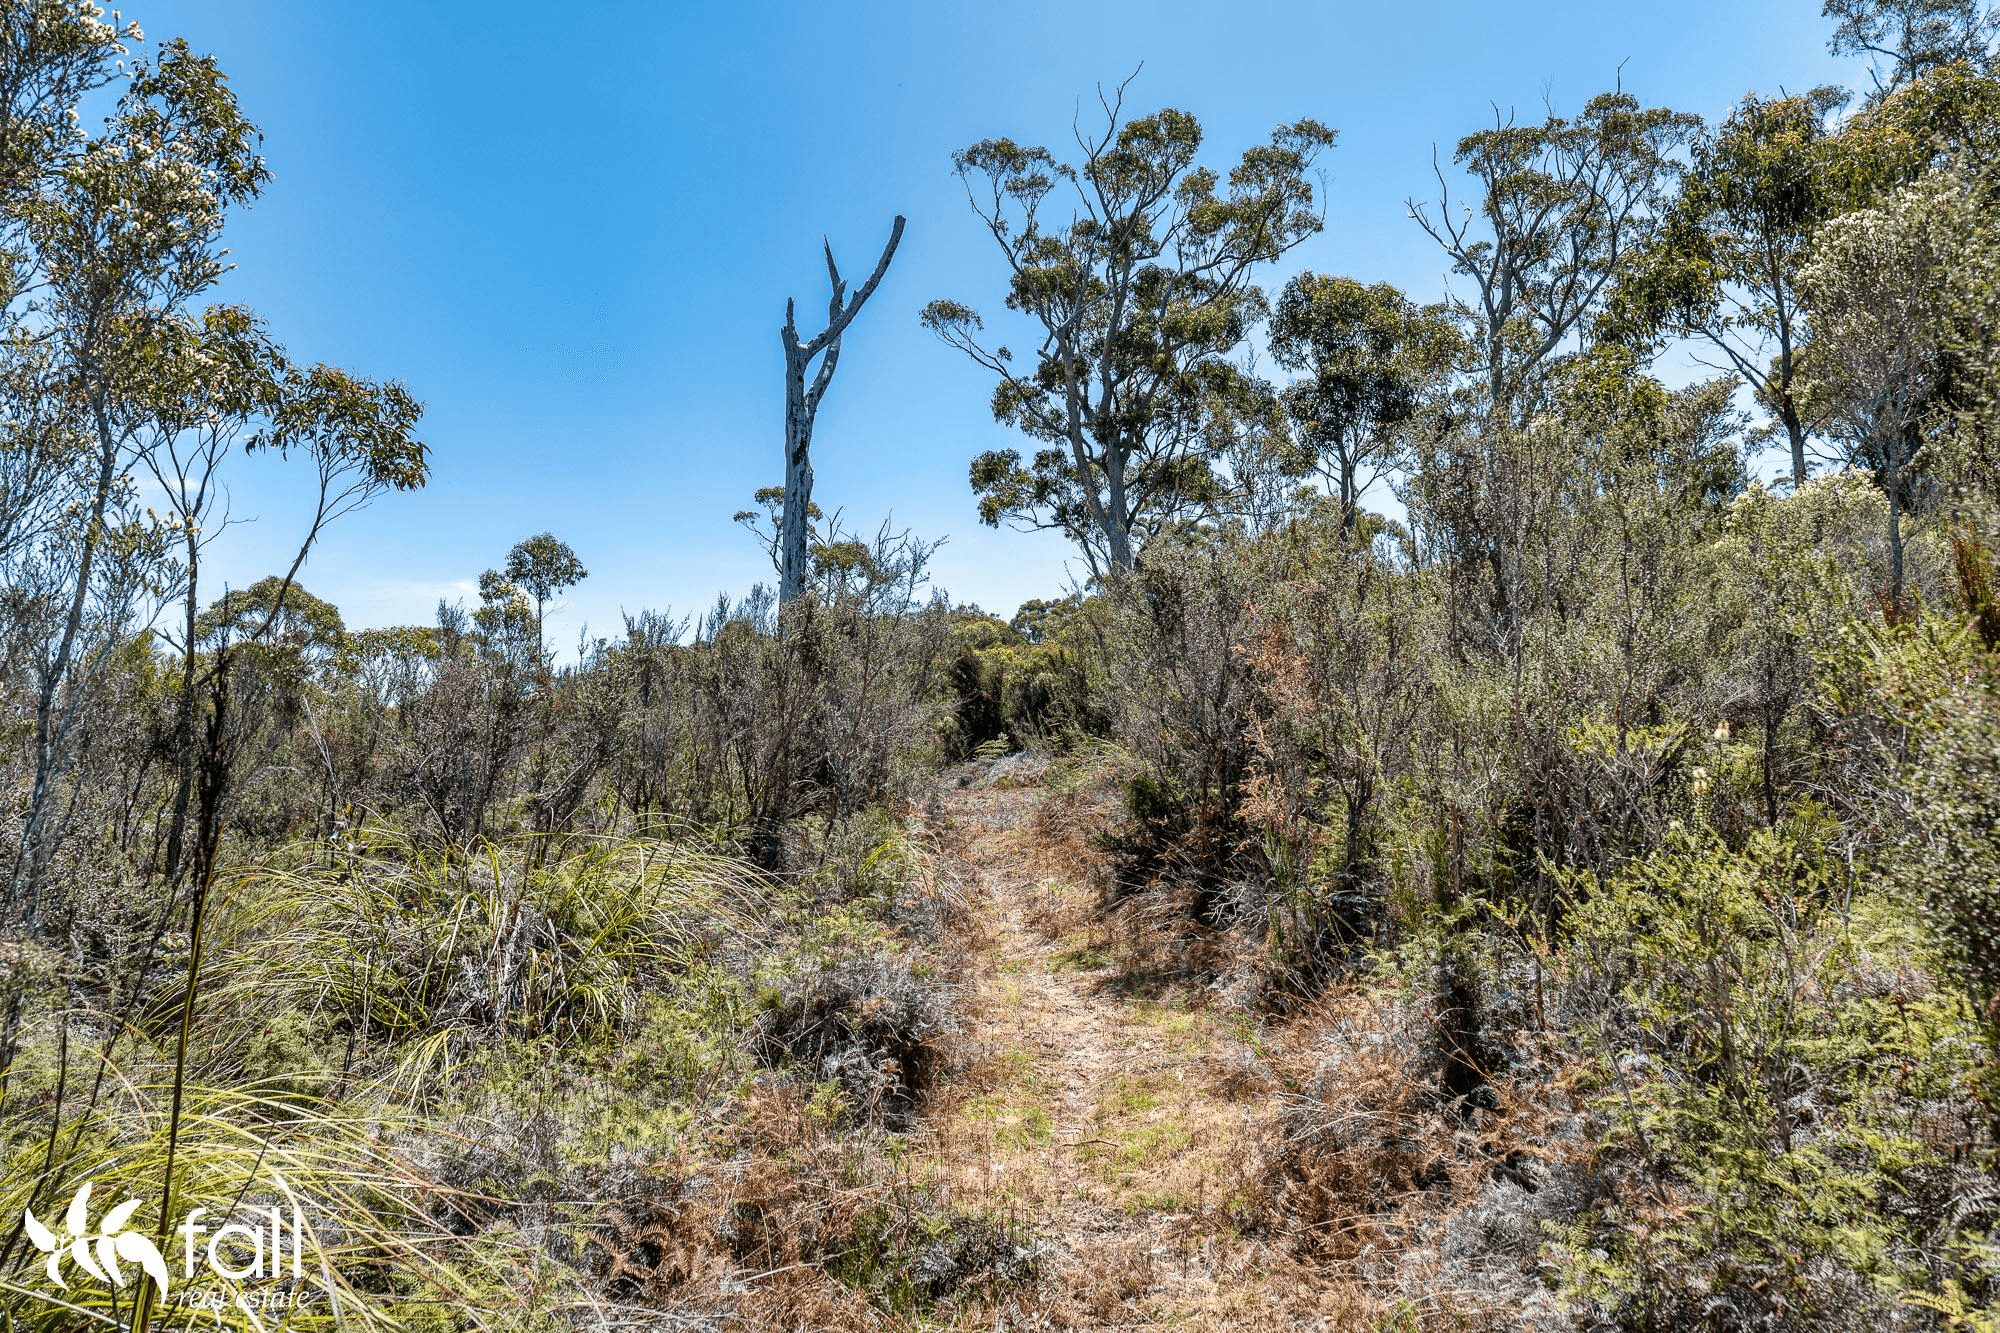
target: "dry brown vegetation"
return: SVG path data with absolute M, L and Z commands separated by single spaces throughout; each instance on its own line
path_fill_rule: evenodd
M 1310 271 L 1258 285 L 1323 219 L 1311 165 L 1332 133 L 1301 119 L 1218 175 L 1184 110 L 1123 120 L 1120 90 L 1075 176 L 1042 149 L 989 139 L 953 158 L 1007 264 L 1006 321 L 1044 327 L 1018 366 L 968 305 L 934 301 L 924 323 L 1001 380 L 989 407 L 1039 444 L 973 460 L 982 520 L 1067 531 L 1091 582 L 1001 620 L 929 586 L 931 542 L 885 524 L 866 542 L 829 517 L 785 548 L 785 598 L 760 588 L 694 618 L 644 611 L 559 666 L 544 620 L 584 563 L 552 532 L 526 539 L 433 623 L 356 631 L 296 581 L 335 518 L 430 476 L 410 390 L 293 360 L 247 310 L 205 303 L 224 271 L 224 219 L 265 184 L 257 132 L 214 62 L 70 0 L 0 0 L 0 259 L 0 753 L 0 1330 L 69 1333 L 77 1320 L 151 1333 L 158 1272 L 125 1283 L 96 1269 L 190 1217 L 290 1203 L 315 1219 L 287 1333 L 1096 1328 L 2000 1333 L 2000 176 L 2000 55 L 1986 8 L 1957 0 L 1838 0 L 1836 46 L 1868 50 L 1892 11 L 1948 44 L 1906 51 L 1873 94 L 1748 99 L 1714 125 L 1617 91 L 1459 141 L 1449 205 L 1412 207 L 1455 271 L 1444 305 Z M 285 574 L 226 590 L 209 559 L 238 445 L 310 463 L 321 501 Z M 1651 372 L 1683 338 L 1718 342 L 1740 374 L 1673 388 Z M 236 1276 L 184 1277 L 244 1333 L 266 1327 Z M 805 475 L 760 500 L 800 536 Z M 1782 427 L 1792 468 L 1758 480 Z

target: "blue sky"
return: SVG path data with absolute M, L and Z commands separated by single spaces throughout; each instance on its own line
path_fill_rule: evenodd
M 1397 283 L 1424 300 L 1442 294 L 1445 265 L 1406 214 L 1404 199 L 1433 192 L 1430 154 L 1509 109 L 1569 112 L 1618 77 L 1644 100 L 1719 117 L 1742 94 L 1856 80 L 1854 67 L 1827 56 L 1818 0 L 1650 4 L 905 3 L 625 6 L 353 0 L 142 0 L 125 10 L 155 39 L 175 34 L 218 56 L 265 141 L 273 184 L 232 226 L 228 298 L 255 306 L 296 356 L 405 380 L 424 401 L 435 475 L 427 492 L 388 498 L 335 528 L 302 577 L 356 626 L 428 620 L 439 597 L 463 598 L 517 539 L 547 529 L 570 541 L 592 573 L 551 623 L 552 638 L 617 631 L 621 609 L 695 610 L 770 576 L 765 554 L 729 517 L 781 474 L 782 361 L 777 334 L 787 296 L 824 311 L 823 233 L 850 274 L 867 272 L 897 211 L 910 225 L 886 283 L 850 332 L 816 434 L 817 500 L 871 526 L 883 515 L 947 542 L 934 569 L 954 598 L 1001 611 L 1061 588 L 1068 551 L 1058 537 L 981 528 L 965 476 L 972 455 L 1013 439 L 990 420 L 984 376 L 917 326 L 917 310 L 941 295 L 999 314 L 1003 269 L 950 171 L 950 152 L 989 135 L 1059 146 L 1091 89 L 1143 67 L 1128 96 L 1134 112 L 1172 104 L 1198 115 L 1218 166 L 1283 122 L 1309 115 L 1339 128 L 1340 144 L 1325 161 L 1327 228 L 1287 264 Z M 237 526 L 217 548 L 223 574 L 239 586 L 282 566 L 304 480 L 275 461 L 243 460 L 232 495 Z

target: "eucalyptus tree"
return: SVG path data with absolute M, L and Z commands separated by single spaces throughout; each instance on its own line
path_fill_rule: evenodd
M 1409 214 L 1449 257 L 1452 273 L 1469 281 L 1472 293 L 1451 299 L 1471 344 L 1485 416 L 1492 426 L 1518 427 L 1536 408 L 1539 387 L 1554 358 L 1583 339 L 1633 247 L 1650 233 L 1677 169 L 1673 155 L 1698 127 L 1698 118 L 1662 108 L 1644 108 L 1632 95 L 1617 90 L 1594 96 L 1574 120 L 1551 115 L 1538 125 L 1504 122 L 1459 140 L 1453 160 L 1476 182 L 1473 204 L 1456 201 L 1440 167 L 1437 208 L 1410 200 Z
M 227 210 L 254 197 L 266 179 L 255 128 L 242 116 L 215 63 L 171 41 L 153 59 L 136 61 L 101 135 L 74 133 L 51 138 L 39 188 L 19 201 L 12 270 L 16 293 L 32 290 L 34 309 L 14 311 L 16 334 L 6 350 L 36 364 L 30 395 L 72 415 L 83 446 L 74 458 L 76 497 L 63 524 L 41 544 L 38 599 L 48 610 L 48 632 L 32 663 L 32 777 L 10 886 L 15 905 L 32 933 L 40 919 L 38 887 L 61 834 L 57 790 L 70 766 L 104 650 L 116 642 L 165 544 L 133 507 L 132 469 L 156 446 L 164 402 L 178 408 L 176 394 L 162 391 L 159 372 L 193 320 L 192 307 L 223 273 L 220 236 Z M 122 41 L 95 46 L 107 75 Z M 80 88 L 89 81 L 72 77 L 64 88 Z
M 87 139 L 74 115 L 78 103 L 120 78 L 119 61 L 141 37 L 135 22 L 102 20 L 101 11 L 60 0 L 27 0 L 0 6 L 0 398 L 7 406 L 0 418 L 0 578 L 7 587 L 4 660 L 0 660 L 0 680 L 14 684 L 50 634 L 48 617 L 59 612 L 64 559 L 73 551 L 58 535 L 75 529 L 74 517 L 92 500 L 87 425 L 42 321 L 34 320 L 28 295 L 45 280 L 30 226 L 63 188 L 62 173 L 74 163 Z
M 781 608 L 795 600 L 805 588 L 809 573 L 809 532 L 812 513 L 813 470 L 810 459 L 810 445 L 817 412 L 838 363 L 842 335 L 884 278 L 904 232 L 906 218 L 896 215 L 889 238 L 872 273 L 850 299 L 828 243 L 823 247 L 831 289 L 828 323 L 821 332 L 802 342 L 796 325 L 794 303 L 788 298 L 781 336 L 786 362 L 786 465 L 782 510 L 778 525 Z M 816 372 L 811 370 L 814 358 L 820 359 Z
M 1695 138 L 1688 171 L 1658 230 L 1636 251 L 1613 291 L 1604 327 L 1613 336 L 1647 342 L 1669 337 L 1701 340 L 1722 356 L 1721 368 L 1741 377 L 1786 435 L 1795 487 L 1806 481 L 1809 423 L 1796 393 L 1805 323 L 1796 281 L 1817 227 L 1841 209 L 1827 176 L 1834 149 L 1829 117 L 1847 98 L 1831 87 L 1779 99 L 1745 98 L 1721 126 Z
M 1906 577 L 1904 519 L 1923 489 L 1920 463 L 1926 447 L 1948 432 L 1957 420 L 1953 380 L 1958 356 L 1959 275 L 1969 267 L 1968 249 L 1985 244 L 1968 213 L 1963 182 L 1946 173 L 1937 173 L 1890 195 L 1879 207 L 1849 212 L 1826 226 L 1800 279 L 1813 324 L 1808 392 L 1822 401 L 1850 461 L 1870 471 L 1887 497 L 1891 615 L 1900 610 Z
M 9 891 L 31 933 L 39 920 L 41 884 L 73 803 L 57 799 L 77 757 L 97 678 L 146 605 L 178 597 L 191 615 L 199 603 L 199 563 L 224 461 L 235 445 L 309 459 L 318 496 L 283 584 L 288 587 L 328 524 L 385 490 L 420 487 L 428 473 L 423 448 L 412 436 L 421 407 L 401 385 L 292 361 L 247 310 L 201 306 L 227 268 L 221 235 L 230 210 L 255 198 L 267 180 L 256 127 L 244 117 L 216 62 L 173 40 L 118 72 L 115 59 L 140 39 L 136 28 L 98 24 L 91 6 L 12 6 L 0 34 L 16 45 L 47 41 L 52 72 L 35 77 L 10 69 L 11 93 L 30 102 L 5 106 L 0 151 L 6 158 L 11 335 L 0 347 L 11 427 L 5 443 L 11 467 L 58 438 L 64 450 L 68 504 L 9 566 L 42 630 L 27 663 L 32 769 Z M 219 731 L 207 736 L 208 760 L 193 759 L 191 671 L 200 648 L 183 629 L 183 716 L 175 731 L 182 770 L 166 877 L 176 879 L 193 764 L 219 761 Z M 100 134 L 82 133 L 74 104 L 61 109 L 68 131 L 42 129 L 49 97 L 78 97 L 122 77 L 123 85 Z M 205 676 L 209 709 L 222 708 L 229 652 L 211 653 Z M 138 504 L 137 477 L 150 476 L 167 514 Z
M 135 464 L 149 476 L 164 513 L 148 507 L 147 519 L 176 551 L 173 585 L 182 609 L 180 633 L 162 632 L 181 657 L 173 745 L 178 774 L 164 845 L 162 875 L 170 886 L 181 880 L 190 813 L 214 821 L 220 811 L 194 807 L 199 769 L 214 806 L 247 739 L 241 717 L 212 716 L 197 745 L 197 718 L 228 713 L 229 676 L 238 655 L 296 618 L 287 614 L 298 574 L 330 524 L 387 491 L 415 489 L 427 480 L 426 448 L 412 436 L 422 408 L 399 383 L 370 381 L 329 366 L 298 366 L 270 337 L 263 323 L 242 307 L 215 305 L 198 316 L 164 322 L 151 347 L 154 362 L 147 422 Z M 206 632 L 200 626 L 204 552 L 229 520 L 222 504 L 226 461 L 236 452 L 304 455 L 315 473 L 315 496 L 287 570 L 258 583 L 259 596 L 225 592 Z
M 544 532 L 523 540 L 511 549 L 504 569 L 505 579 L 525 592 L 533 601 L 538 660 L 544 659 L 547 651 L 543 628 L 546 603 L 559 593 L 587 578 L 589 574 L 572 548 L 551 533 Z
M 150 477 L 160 510 L 147 506 L 147 515 L 176 553 L 181 622 L 178 632 L 164 627 L 160 636 L 180 654 L 179 688 L 175 695 L 172 748 L 177 772 L 163 854 L 163 877 L 171 886 L 179 883 L 195 778 L 195 730 L 200 707 L 197 675 L 201 652 L 202 564 L 207 549 L 228 524 L 223 508 L 225 464 L 253 429 L 258 399 L 265 397 L 277 353 L 254 318 L 241 308 L 225 306 L 164 323 L 157 345 L 151 446 L 138 451 L 137 465 Z
M 1673 156 L 1699 123 L 1691 116 L 1641 105 L 1629 93 L 1598 94 L 1573 120 L 1551 115 L 1538 124 L 1501 123 L 1460 140 L 1454 158 L 1476 185 L 1472 204 L 1455 199 L 1440 167 L 1438 205 L 1408 204 L 1411 217 L 1437 242 L 1466 286 L 1447 299 L 1465 347 L 1452 412 L 1444 427 L 1414 440 L 1410 481 L 1404 493 L 1420 558 L 1440 564 L 1448 574 L 1454 640 L 1466 649 L 1494 653 L 1521 665 L 1534 613 L 1537 551 L 1560 523 L 1590 426 L 1568 417 L 1578 399 L 1566 386 L 1600 348 L 1596 321 L 1634 250 L 1653 234 L 1678 168 Z
M 1365 285 L 1351 278 L 1326 276 L 1307 271 L 1290 280 L 1279 297 L 1270 325 L 1270 352 L 1280 366 L 1302 376 L 1280 393 L 1291 427 L 1286 470 L 1298 474 L 1315 470 L 1326 479 L 1339 503 L 1342 530 L 1354 530 L 1362 493 L 1403 460 L 1407 432 L 1450 373 L 1458 347 L 1457 333 L 1439 307 L 1420 307 L 1390 283 Z
M 421 407 L 402 385 L 290 360 L 248 312 L 204 306 L 227 267 L 221 234 L 230 211 L 256 198 L 267 179 L 257 128 L 246 119 L 216 62 L 170 40 L 142 59 L 123 60 L 142 38 L 135 25 L 102 22 L 96 5 L 23 0 L 0 13 L 0 294 L 6 301 L 0 337 L 0 491 L 12 498 L 50 490 L 62 503 L 8 507 L 3 555 L 12 644 L 5 702 L 23 742 L 13 851 L 0 916 L 10 944 L 47 938 L 51 902 L 77 900 L 52 870 L 94 793 L 91 733 L 111 673 L 145 649 L 137 632 L 178 596 L 195 608 L 204 528 L 219 495 L 218 470 L 234 444 L 306 460 L 318 492 L 289 570 L 264 588 L 263 609 L 245 629 L 225 604 L 212 637 L 184 622 L 169 854 L 152 945 L 178 917 L 190 942 L 160 1216 L 170 1216 L 187 1047 L 213 876 L 236 769 L 256 727 L 232 706 L 232 670 L 245 643 L 263 642 L 282 621 L 294 579 L 329 523 L 387 490 L 420 487 L 429 475 L 423 445 L 413 437 Z M 0 1093 L 31 997 L 16 972 L 0 994 Z M 110 104 L 101 131 L 85 133 L 79 112 L 100 91 Z M 166 498 L 166 516 L 141 504 L 140 478 L 148 474 Z
M 1982 71 L 1992 65 L 1995 34 L 1999 29 L 1993 10 L 1979 0 L 1825 0 L 1822 16 L 1838 20 L 1828 48 L 1836 55 L 1862 55 L 1874 61 L 1872 73 L 1879 94 L 1894 91 L 1945 65 L 1962 62 Z
M 930 303 L 923 324 L 995 377 L 992 414 L 1042 445 L 1026 461 L 1017 449 L 990 450 L 972 461 L 970 476 L 983 522 L 1060 531 L 1077 544 L 1095 577 L 1131 570 L 1144 539 L 1183 519 L 1213 512 L 1225 493 L 1215 463 L 1268 401 L 1268 393 L 1236 358 L 1268 304 L 1256 282 L 1258 272 L 1323 227 L 1311 180 L 1314 159 L 1334 143 L 1335 132 L 1310 119 L 1279 127 L 1268 142 L 1245 151 L 1226 175 L 1198 162 L 1203 134 L 1194 116 L 1171 108 L 1121 124 L 1124 86 L 1100 100 L 1105 125 L 1094 133 L 1077 132 L 1078 162 L 1061 162 L 1048 150 L 993 137 L 953 155 L 970 203 L 1002 253 L 1009 274 L 1005 305 L 1025 319 L 1025 354 L 983 337 L 984 321 L 972 307 L 948 298 Z

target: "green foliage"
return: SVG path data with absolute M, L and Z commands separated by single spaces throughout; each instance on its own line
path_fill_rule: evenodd
M 945 995 L 884 925 L 925 874 L 918 855 L 888 820 L 858 820 L 831 835 L 823 857 L 848 905 L 823 912 L 810 891 L 782 893 L 733 864 L 657 841 L 573 843 L 548 856 L 531 841 L 439 853 L 385 831 L 364 834 L 336 856 L 296 846 L 274 865 L 232 872 L 218 889 L 176 1159 L 176 1208 L 205 1207 L 218 1219 L 238 1209 L 297 1204 L 307 1222 L 305 1301 L 289 1328 L 540 1328 L 552 1309 L 585 1307 L 595 1296 L 591 1241 L 606 1225 L 603 1199 L 632 1188 L 632 1164 L 687 1161 L 749 1085 L 758 975 L 781 1007 L 805 994 L 864 1044 L 900 1033 L 884 1012 L 906 1004 L 925 1023 Z M 75 1015 L 36 1012 L 0 1120 L 0 1204 L 55 1215 L 82 1179 L 153 1200 L 162 1174 L 172 1060 L 146 1037 L 154 1014 L 179 1002 L 174 975 L 143 993 L 117 1066 L 118 1097 L 84 1098 L 62 1020 Z M 73 1283 L 69 1306 L 57 1303 L 19 1248 L 0 1274 L 0 1320 L 30 1330 L 68 1328 L 78 1309 L 111 1314 L 112 1288 Z M 885 1233 L 880 1255 L 839 1271 L 859 1289 L 895 1281 L 888 1259 L 917 1265 L 928 1231 L 906 1255 Z M 221 1300 L 220 1327 L 257 1327 L 220 1279 L 186 1288 Z M 839 1078 L 818 1101 L 829 1129 L 857 1105 Z M 967 1280 L 989 1260 L 1015 1272 L 1012 1244 L 983 1258 L 954 1249 Z M 156 1313 L 155 1326 L 186 1327 L 188 1314 L 175 1307 Z M 24 971 L 61 961 L 7 954 Z M 921 1045 L 897 1048 L 915 1077 Z
M 1214 513 L 1224 485 L 1215 465 L 1235 438 L 1271 429 L 1276 402 L 1233 358 L 1266 307 L 1254 273 L 1321 229 L 1309 172 L 1314 159 L 1333 144 L 1335 132 L 1310 119 L 1279 127 L 1268 144 L 1247 150 L 1227 175 L 1197 163 L 1203 134 L 1193 115 L 1171 108 L 1120 124 L 1122 86 L 1100 134 L 1080 139 L 1081 162 L 1059 163 L 1048 150 L 990 138 L 953 155 L 975 211 L 1001 249 L 1010 273 L 1005 305 L 1027 318 L 1036 351 L 1031 365 L 1017 368 L 1011 350 L 982 342 L 983 319 L 956 300 L 935 300 L 923 312 L 925 325 L 996 377 L 993 416 L 1040 443 L 1031 460 L 1011 449 L 982 453 L 970 466 L 982 522 L 1059 530 L 1076 543 L 1095 575 L 1130 570 L 1143 542 L 1181 520 Z M 1059 193 L 1077 196 L 1068 219 L 1042 212 Z
M 1875 77 L 1877 89 L 1887 94 L 1954 64 L 1975 68 L 1990 67 L 1996 27 L 1994 15 L 1977 0 L 1827 0 L 1822 15 L 1839 20 L 1828 45 L 1835 55 L 1865 55 L 1876 62 Z M 1882 74 L 1882 62 L 1888 62 L 1887 78 Z
M 1841 90 L 1823 87 L 1803 96 L 1745 99 L 1722 125 L 1697 137 L 1677 196 L 1659 226 L 1625 265 L 1599 324 L 1610 337 L 1647 342 L 1664 337 L 1699 337 L 1720 351 L 1788 435 L 1795 483 L 1804 483 L 1807 465 L 1804 441 L 1817 424 L 1803 412 L 1794 390 L 1806 330 L 1796 280 L 1817 227 L 1838 211 L 1838 201 L 1828 183 L 1828 163 L 1833 153 L 1829 118 L 1847 99 Z
M 1924 962 L 1910 953 L 1905 917 L 1883 900 L 1850 900 L 1846 869 L 1824 839 L 1828 826 L 1800 820 L 1753 836 L 1740 852 L 1699 830 L 1678 834 L 1665 848 L 1609 878 L 1575 875 L 1565 880 L 1571 906 L 1556 963 L 1576 985 L 1607 1000 L 1584 1044 L 1602 1051 L 1592 1082 L 1608 1126 L 1601 1150 L 1629 1182 L 1559 1243 L 1576 1297 L 1625 1308 L 1629 1319 L 1673 1322 L 1712 1298 L 1784 1318 L 1820 1320 L 1836 1313 L 1830 1302 L 1883 1301 L 1931 1286 L 1936 1221 L 1909 1206 L 1947 1166 L 1951 1149 L 1912 1108 L 1967 1096 L 1970 1071 L 1965 1013 L 1953 1000 L 1923 988 L 1879 990 L 1872 980 Z M 1815 1269 L 1816 1256 L 1833 1256 L 1866 1285 L 1847 1290 Z
M 714 942 L 739 928 L 744 871 L 720 859 L 622 844 L 586 844 L 548 865 L 531 841 L 431 853 L 380 834 L 333 863 L 267 871 L 246 879 L 219 920 L 206 987 L 219 1005 L 248 990 L 270 992 L 269 974 L 285 977 L 280 993 L 288 1007 L 392 1043 L 449 1037 L 454 1047 L 497 1031 L 595 1042 L 629 1026 L 637 993 L 663 985 L 700 964 Z
M 1429 308 L 1388 286 L 1302 273 L 1268 304 L 1259 275 L 1321 227 L 1312 169 L 1334 134 L 1308 119 L 1212 169 L 1193 115 L 1107 116 L 1073 162 L 1000 138 L 956 154 L 1032 353 L 992 344 L 969 305 L 935 301 L 923 321 L 994 377 L 993 414 L 1033 442 L 972 461 L 981 521 L 1060 529 L 1091 564 L 1090 593 L 1024 603 L 1010 622 L 927 593 L 928 542 L 810 510 L 808 586 L 781 610 L 763 589 L 694 618 L 645 613 L 559 669 L 542 641 L 546 603 L 587 575 L 567 544 L 532 536 L 432 625 L 354 631 L 295 579 L 330 521 L 430 477 L 408 388 L 291 358 L 250 310 L 211 304 L 226 217 L 266 184 L 257 136 L 214 62 L 170 41 L 117 75 L 139 34 L 84 7 L 0 5 L 0 236 L 10 332 L 0 349 L 0 568 L 11 877 L 0 945 L 0 1210 L 46 1209 L 86 1178 L 179 1206 L 308 1205 L 319 1307 L 291 1327 L 561 1329 L 633 1300 L 680 1320 L 671 1287 L 713 1269 L 718 1319 L 810 1323 L 756 1304 L 766 1279 L 830 1282 L 871 1318 L 917 1323 L 1031 1274 L 1018 1231 L 895 1177 L 959 1027 L 945 940 L 968 933 L 967 903 L 911 824 L 944 761 L 1058 750 L 1035 831 L 1062 857 L 1108 852 L 1112 928 L 1068 935 L 1058 966 L 1160 971 L 1249 1027 L 1265 1003 L 1324 1033 L 1320 1071 L 1287 1084 L 1282 1199 L 1330 1199 L 1346 1213 L 1261 1219 L 1315 1256 L 1355 1240 L 1396 1284 L 1451 1281 L 1395 1318 L 1456 1319 L 1461 1287 L 1493 1282 L 1504 1311 L 1559 1293 L 1590 1328 L 1994 1328 L 2000 1080 L 2000 611 L 1995 546 L 2000 102 L 1986 10 L 1959 0 L 1837 0 L 1836 47 L 1895 62 L 1852 117 L 1839 90 L 1744 100 L 1714 129 L 1616 90 L 1534 124 L 1500 123 L 1458 142 L 1474 206 L 1414 211 L 1451 260 L 1458 297 Z M 313 474 L 312 520 L 289 570 L 217 599 L 203 557 L 237 446 L 287 456 Z M 132 1314 L 106 1291 L 55 1305 L 0 1232 L 0 1324 L 39 1331 Z M 1746 383 L 1792 446 L 1790 486 L 1749 482 L 1761 441 L 1731 404 Z M 1101 1144 L 1100 1165 L 1150 1166 L 1190 1142 L 1179 1114 Z M 1722 350 L 1730 377 L 1670 389 L 1647 363 L 1677 337 Z M 1069 1141 L 1043 1108 L 1007 1102 L 1001 1145 L 1026 1154 Z M 1398 523 L 1359 508 L 1379 472 L 1405 507 Z M 1288 387 L 1263 382 L 1248 355 L 1261 324 Z M 94 97 L 112 118 L 92 136 L 69 113 Z M 1855 466 L 1811 477 L 1815 441 Z M 1136 1085 L 1116 1095 L 1120 1115 L 1159 1110 Z
M 1474 412 L 1496 426 L 1518 426 L 1538 404 L 1541 381 L 1576 335 L 1586 331 L 1624 269 L 1624 255 L 1653 225 L 1674 172 L 1673 154 L 1698 125 L 1697 117 L 1647 106 L 1621 90 L 1597 94 L 1574 119 L 1551 114 L 1540 124 L 1503 123 L 1460 139 L 1452 160 L 1475 180 L 1476 209 L 1459 216 L 1447 192 L 1435 215 L 1413 203 L 1412 215 L 1471 283 L 1471 298 L 1454 297 L 1451 305 L 1465 332 Z
M 1443 307 L 1419 308 L 1393 286 L 1324 276 L 1307 271 L 1287 282 L 1270 322 L 1271 356 L 1282 368 L 1307 375 L 1279 395 L 1292 426 L 1291 438 L 1279 447 L 1287 470 L 1298 475 L 1318 471 L 1334 485 L 1344 528 L 1354 525 L 1360 496 L 1379 476 L 1395 467 L 1403 451 L 1402 432 L 1411 426 L 1428 397 L 1435 397 L 1450 369 L 1463 351 L 1457 332 L 1444 317 Z
M 2000 672 L 1972 617 L 1957 622 L 1939 616 L 1912 630 L 1873 630 L 1845 635 L 1826 663 L 1826 709 L 1890 784 L 1891 805 L 1901 835 L 1885 855 L 1885 872 L 1912 901 L 1925 905 L 1927 930 L 1982 1037 L 1984 1067 L 1980 1086 L 1990 1122 L 2000 1138 L 2000 955 L 1993 923 L 2000 918 L 2000 746 Z
M 988 617 L 960 620 L 951 631 L 958 647 L 950 672 L 954 702 L 952 749 L 958 757 L 969 756 L 987 744 L 1000 744 L 1002 751 L 1044 745 L 1065 751 L 1108 730 L 1096 693 L 1102 660 L 1093 638 L 1093 607 L 1067 599 L 1024 604 L 1011 625 Z
M 587 573 L 572 548 L 549 533 L 542 533 L 517 543 L 510 551 L 504 572 L 509 581 L 527 591 L 539 604 L 587 577 Z

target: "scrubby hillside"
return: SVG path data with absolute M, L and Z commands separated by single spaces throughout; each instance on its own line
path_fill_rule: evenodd
M 951 157 L 994 255 L 987 309 L 938 298 L 921 322 L 992 379 L 991 414 L 1032 443 L 970 460 L 980 521 L 1057 531 L 1075 545 L 1079 586 L 999 618 L 931 587 L 935 542 L 884 524 L 866 541 L 809 501 L 811 424 L 841 333 L 787 338 L 788 480 L 737 517 L 768 545 L 782 582 L 688 617 L 644 611 L 558 655 L 548 624 L 585 560 L 552 532 L 527 537 L 427 624 L 355 629 L 304 585 L 354 509 L 435 480 L 408 387 L 293 356 L 251 311 L 220 301 L 226 221 L 266 186 L 259 136 L 214 60 L 69 0 L 0 0 L 0 1015 L 0 1326 L 25 1333 L 167 1328 L 451 1330 L 813 1329 L 2000 1330 L 2000 181 L 2000 27 L 1975 3 L 1832 2 L 1835 48 L 1879 59 L 1871 89 L 1748 98 L 1711 123 L 1624 91 L 1461 140 L 1447 197 L 1411 210 L 1452 275 L 1438 304 L 1287 259 L 1322 228 L 1329 127 L 1302 117 L 1229 162 L 1183 109 L 1133 116 L 1111 88 L 1071 155 L 989 138 Z M 242 586 L 216 570 L 229 479 L 244 454 L 272 455 L 309 501 L 281 571 Z

